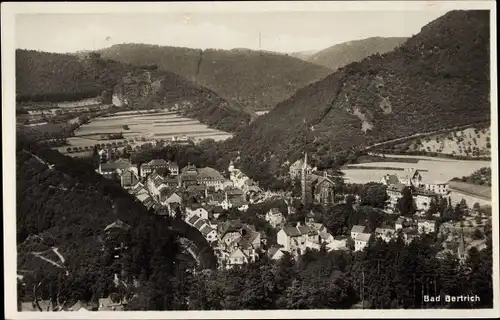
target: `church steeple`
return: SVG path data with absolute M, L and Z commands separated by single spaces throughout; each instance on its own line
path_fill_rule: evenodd
M 465 244 L 464 234 L 463 232 L 463 228 L 462 226 L 460 233 L 458 251 L 458 258 L 462 264 L 466 259 L 467 255 Z
M 301 180 L 302 198 L 302 203 L 305 205 L 309 203 L 310 201 L 310 197 L 312 196 L 311 191 L 310 179 L 309 174 L 310 174 L 308 165 L 307 160 L 307 151 L 304 156 L 304 160 L 302 170 Z

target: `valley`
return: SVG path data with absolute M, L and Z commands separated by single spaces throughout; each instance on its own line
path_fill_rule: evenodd
M 490 12 L 482 10 L 455 10 L 412 26 L 419 32 L 374 36 L 375 25 L 366 27 L 361 17 L 373 16 L 377 27 L 384 25 L 388 30 L 411 19 L 389 21 L 369 11 L 350 21 L 313 28 L 301 23 L 309 13 L 279 13 L 280 19 L 266 15 L 270 26 L 282 27 L 291 35 L 276 37 L 275 44 L 288 43 L 291 49 L 280 53 L 261 49 L 261 40 L 271 41 L 268 30 L 263 40 L 258 26 L 258 50 L 241 48 L 240 43 L 253 44 L 255 32 L 234 27 L 237 14 L 214 16 L 218 19 L 186 14 L 173 22 L 160 14 L 133 13 L 137 20 L 93 16 L 80 24 L 89 26 L 97 21 L 123 35 L 118 41 L 107 35 L 105 45 L 63 54 L 18 48 L 15 53 L 16 85 L 16 162 L 6 174 L 15 174 L 15 222 L 18 311 L 141 311 L 260 310 L 405 309 L 493 308 L 493 219 L 497 213 L 495 165 L 492 156 L 495 129 L 491 122 Z M 446 295 L 475 293 L 481 300 L 474 304 L 425 304 L 424 297 L 435 291 Z M 239 49 L 208 49 L 218 37 Z M 178 30 L 198 30 L 187 37 L 178 37 Z M 133 33 L 152 44 L 135 43 Z M 206 31 L 217 25 L 222 36 Z M 314 41 L 325 43 L 322 50 L 305 50 L 319 47 Z M 134 25 L 126 35 L 122 23 Z M 306 47 L 293 39 L 309 39 Z M 179 47 L 181 39 L 194 47 Z M 248 20 L 253 30 L 255 13 Z

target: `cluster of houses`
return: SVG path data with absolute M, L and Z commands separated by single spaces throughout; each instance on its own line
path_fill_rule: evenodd
M 323 244 L 327 250 L 348 250 L 348 236 L 340 237 L 333 237 L 322 224 L 316 223 L 309 217 L 303 225 L 290 226 L 278 208 L 273 208 L 267 212 L 264 218 L 270 225 L 279 230 L 277 236 L 277 244 L 267 248 L 265 235 L 256 231 L 254 227 L 234 221 L 221 222 L 217 219 L 224 210 L 235 208 L 241 211 L 246 211 L 250 203 L 258 203 L 264 193 L 255 182 L 234 166 L 232 161 L 228 168 L 230 176 L 228 180 L 214 168 L 200 168 L 190 164 L 180 170 L 177 164 L 160 159 L 155 159 L 140 166 L 139 170 L 127 167 L 126 161 L 114 162 L 115 172 L 120 174 L 123 187 L 129 189 L 146 207 L 155 209 L 158 214 L 176 215 L 174 208 L 183 208 L 179 212 L 184 220 L 199 231 L 213 247 L 219 259 L 220 265 L 229 268 L 234 265 L 253 261 L 257 256 L 256 251 L 266 251 L 271 259 L 278 259 L 286 252 L 296 256 L 302 254 L 307 248 L 319 250 Z M 404 187 L 410 187 L 418 212 L 428 211 L 431 202 L 436 200 L 441 195 L 447 195 L 449 191 L 447 183 L 429 182 L 421 171 L 408 168 L 402 176 L 385 175 L 380 182 L 388 186 L 387 191 L 389 198 L 388 209 L 395 208 L 398 201 L 402 196 Z M 350 236 L 354 244 L 354 251 L 362 251 L 372 239 L 379 238 L 387 242 L 401 234 L 408 244 L 419 235 L 436 232 L 436 220 L 422 219 L 418 216 L 414 218 L 399 217 L 392 228 L 378 228 L 370 234 L 365 226 L 353 226 Z M 303 159 L 297 161 L 290 166 L 290 177 L 301 177 L 302 189 L 302 203 L 312 201 L 326 205 L 334 202 L 334 183 L 327 174 L 319 175 L 313 174 L 313 168 L 309 167 L 306 154 Z M 101 170 L 104 175 L 110 175 L 109 171 L 103 170 L 101 165 Z M 196 201 L 190 201 L 193 197 Z
M 433 181 L 428 177 L 425 176 L 425 172 L 415 169 L 405 169 L 404 174 L 398 177 L 396 174 L 388 174 L 383 177 L 380 182 L 387 186 L 387 193 L 389 197 L 388 209 L 393 211 L 396 206 L 398 201 L 403 195 L 403 191 L 406 187 L 410 187 L 411 193 L 415 203 L 417 211 L 427 211 L 430 207 L 430 203 L 437 200 L 441 196 L 447 196 L 450 192 L 448 182 L 440 181 Z
M 379 238 L 386 242 L 388 242 L 395 238 L 400 234 L 402 235 L 404 241 L 408 244 L 412 242 L 417 237 L 424 234 L 434 234 L 436 231 L 436 221 L 434 220 L 409 218 L 400 216 L 395 222 L 394 228 L 376 228 L 373 233 L 368 232 L 368 228 L 363 225 L 354 225 L 351 230 L 350 236 L 354 243 L 354 251 L 361 251 L 368 245 L 371 240 Z

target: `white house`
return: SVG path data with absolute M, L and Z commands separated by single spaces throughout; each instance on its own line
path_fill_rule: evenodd
M 445 196 L 450 193 L 449 186 L 449 179 L 441 174 L 434 173 L 431 175 L 426 172 L 422 172 L 421 175 L 422 176 L 421 187 L 431 192 Z
M 209 218 L 209 214 L 207 210 L 205 208 L 201 207 L 186 207 L 186 212 L 187 216 L 192 217 L 190 216 L 196 215 L 202 218 L 203 219 L 208 220 Z
M 395 184 L 392 184 L 388 186 L 386 192 L 389 198 L 388 203 L 389 201 L 389 207 L 391 208 L 395 208 L 398 202 L 398 201 L 402 196 L 403 190 L 406 186 L 406 185 L 399 183 Z
M 217 241 L 217 234 L 216 230 L 209 226 L 210 225 L 205 225 L 200 231 L 209 243 Z
M 180 193 L 175 191 L 173 192 L 172 192 L 166 196 L 164 201 L 162 201 L 162 204 L 167 205 L 174 204 L 174 203 L 178 204 L 182 204 L 182 197 Z
M 371 234 L 367 233 L 358 233 L 355 238 L 355 251 L 362 251 L 368 244 L 371 238 Z
M 323 231 L 319 232 L 320 239 L 320 243 L 326 242 L 324 243 L 329 244 L 335 241 L 334 236 L 329 233 L 326 231 Z
M 267 254 L 270 259 L 275 261 L 279 260 L 284 256 L 284 252 L 280 248 L 276 246 L 272 246 L 267 250 Z
M 277 234 L 277 243 L 282 246 L 282 250 L 289 252 L 301 247 L 305 243 L 306 237 L 300 232 L 298 228 L 295 227 L 285 226 Z
M 343 238 L 345 239 L 333 239 L 333 241 L 327 244 L 327 250 L 330 251 L 339 250 L 343 250 L 347 249 L 347 239 Z
M 395 231 L 402 229 L 403 229 L 403 223 L 405 222 L 405 218 L 403 217 L 398 217 L 395 223 Z
M 398 176 L 394 174 L 387 174 L 383 176 L 381 180 L 381 183 L 387 186 L 390 185 L 392 185 L 400 183 Z
M 353 240 L 356 239 L 357 235 L 364 232 L 366 228 L 365 226 L 359 225 L 353 225 L 352 229 L 351 230 L 351 237 Z
M 419 219 L 417 222 L 418 232 L 422 234 L 433 233 L 436 231 L 436 221 L 434 220 Z
M 240 265 L 248 263 L 248 258 L 249 257 L 238 248 L 232 252 L 229 256 L 228 261 L 227 268 L 231 268 L 236 265 Z
M 416 169 L 412 168 L 408 168 L 404 170 L 406 171 L 405 172 L 399 179 L 401 183 L 407 186 L 413 186 L 418 188 L 421 187 L 423 178 L 420 171 Z
M 238 169 L 234 169 L 231 173 L 230 175 L 230 179 L 233 183 L 234 187 L 239 189 L 243 189 L 245 182 L 250 179 L 250 178 Z
M 427 190 L 423 190 L 421 189 L 419 190 L 418 190 L 413 193 L 413 197 L 415 201 L 416 209 L 419 211 L 425 211 L 429 210 L 431 201 L 437 202 L 439 196 L 435 193 Z
M 278 244 L 282 246 L 281 250 L 293 253 L 293 254 L 301 252 L 307 248 L 319 249 L 320 243 L 320 238 L 318 232 L 311 228 L 307 226 L 301 226 L 300 222 L 296 227 L 286 226 L 279 231 L 277 235 L 277 240 Z
M 282 225 L 285 221 L 283 214 L 280 212 L 278 208 L 272 208 L 266 213 L 265 220 L 268 222 L 275 228 L 278 228 L 282 226 Z

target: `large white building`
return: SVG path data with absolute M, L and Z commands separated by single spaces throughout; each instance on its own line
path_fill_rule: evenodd
M 371 234 L 367 233 L 358 233 L 355 238 L 354 240 L 355 242 L 355 251 L 361 251 L 368 245 L 371 238 Z

